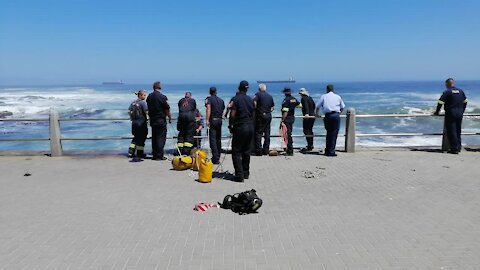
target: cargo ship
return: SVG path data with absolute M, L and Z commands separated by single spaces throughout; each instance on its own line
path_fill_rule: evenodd
M 297 82 L 292 78 L 294 77 L 289 77 L 289 79 L 287 80 L 260 80 L 256 82 L 258 83 L 293 83 Z
M 124 83 L 121 79 L 120 81 L 104 82 L 102 82 L 102 85 L 124 85 Z

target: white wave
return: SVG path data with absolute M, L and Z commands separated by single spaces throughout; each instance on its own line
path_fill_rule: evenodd
M 414 146 L 441 146 L 442 137 L 422 136 L 416 136 L 414 137 L 387 137 L 379 139 L 379 138 L 374 139 L 372 138 L 359 138 L 357 141 L 357 145 L 361 146 L 378 147 L 390 147 L 395 146 L 399 147 Z
M 424 109 L 426 108 L 418 108 L 414 107 L 404 106 L 402 109 L 408 114 L 432 114 L 434 110 L 433 106 L 432 108 Z

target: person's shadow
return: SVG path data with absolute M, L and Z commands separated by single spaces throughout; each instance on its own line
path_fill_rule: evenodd
M 213 178 L 221 179 L 224 180 L 231 181 L 235 182 L 234 178 L 234 174 L 231 173 L 227 171 L 225 172 L 213 172 Z

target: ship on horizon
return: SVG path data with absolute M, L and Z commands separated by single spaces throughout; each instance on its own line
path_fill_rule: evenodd
M 297 81 L 295 80 L 294 80 L 292 76 L 287 80 L 258 80 L 257 83 L 294 83 Z
M 112 81 L 102 82 L 102 85 L 124 85 L 124 83 L 121 79 L 120 81 Z

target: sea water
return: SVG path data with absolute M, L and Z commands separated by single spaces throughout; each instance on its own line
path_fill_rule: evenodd
M 151 93 L 151 84 L 127 84 L 123 85 L 84 85 L 62 86 L 0 86 L 0 118 L 30 119 L 34 118 L 47 119 L 51 110 L 58 111 L 62 120 L 70 120 L 90 118 L 113 119 L 128 119 L 127 107 L 136 97 L 133 93 L 141 88 Z M 347 82 L 335 83 L 335 92 L 341 96 L 348 108 L 355 108 L 357 115 L 386 114 L 432 114 L 436 107 L 437 101 L 445 87 L 442 81 L 433 82 Z M 443 117 L 408 117 L 406 118 L 357 118 L 357 134 L 378 133 L 441 133 L 443 129 Z M 127 137 L 131 136 L 130 121 L 107 120 L 105 121 L 60 121 L 62 138 L 82 138 Z M 204 101 L 208 94 L 210 86 L 217 86 L 218 94 L 226 103 L 235 95 L 237 83 L 230 84 L 162 84 L 162 91 L 168 98 L 174 118 L 178 115 L 178 102 L 184 95 L 186 91 L 191 91 L 201 113 L 205 115 Z M 36 122 L 22 121 L 16 122 L 0 121 L 0 133 L 3 139 L 48 138 L 48 122 Z M 419 136 L 417 137 L 357 137 L 357 145 L 366 146 L 437 146 L 441 144 L 441 136 Z M 325 91 L 326 83 L 306 83 L 298 82 L 286 84 L 267 84 L 267 91 L 273 96 L 275 103 L 274 116 L 280 116 L 281 103 L 284 97 L 281 90 L 286 86 L 291 87 L 294 95 L 299 101 L 298 88 L 305 87 L 316 102 Z M 74 141 L 64 140 L 62 144 L 65 151 L 100 151 L 111 150 L 120 152 L 128 148 L 129 140 Z M 480 113 L 480 81 L 457 81 L 457 87 L 464 89 L 468 99 L 467 113 Z M 0 150 L 21 151 L 25 150 L 48 151 L 49 147 L 48 141 L 38 142 L 5 142 L 0 142 Z M 464 117 L 463 132 L 480 132 L 480 119 L 476 117 Z M 480 136 L 463 136 L 463 144 L 480 144 Z M 316 120 L 314 130 L 315 134 L 325 134 L 322 118 Z M 302 120 L 297 118 L 295 122 L 293 134 L 302 135 Z M 279 119 L 273 119 L 271 129 L 271 135 L 278 135 Z M 176 136 L 177 132 L 175 123 L 168 126 L 168 137 Z M 294 138 L 294 146 L 301 147 L 306 145 L 305 138 Z M 338 145 L 343 145 L 343 137 L 345 120 L 343 117 Z M 257 90 L 257 84 L 251 81 L 248 95 L 252 96 Z M 324 147 L 324 138 L 315 138 L 315 146 L 320 149 Z M 272 138 L 270 147 L 277 147 L 281 145 L 279 138 Z M 175 140 L 168 140 L 165 148 L 174 148 Z M 223 135 L 228 136 L 227 121 L 223 126 Z M 223 147 L 228 147 L 229 139 L 223 139 Z M 150 142 L 146 142 L 147 152 L 151 151 Z M 296 109 L 296 115 L 301 115 L 301 109 Z M 205 139 L 202 146 L 209 147 Z

